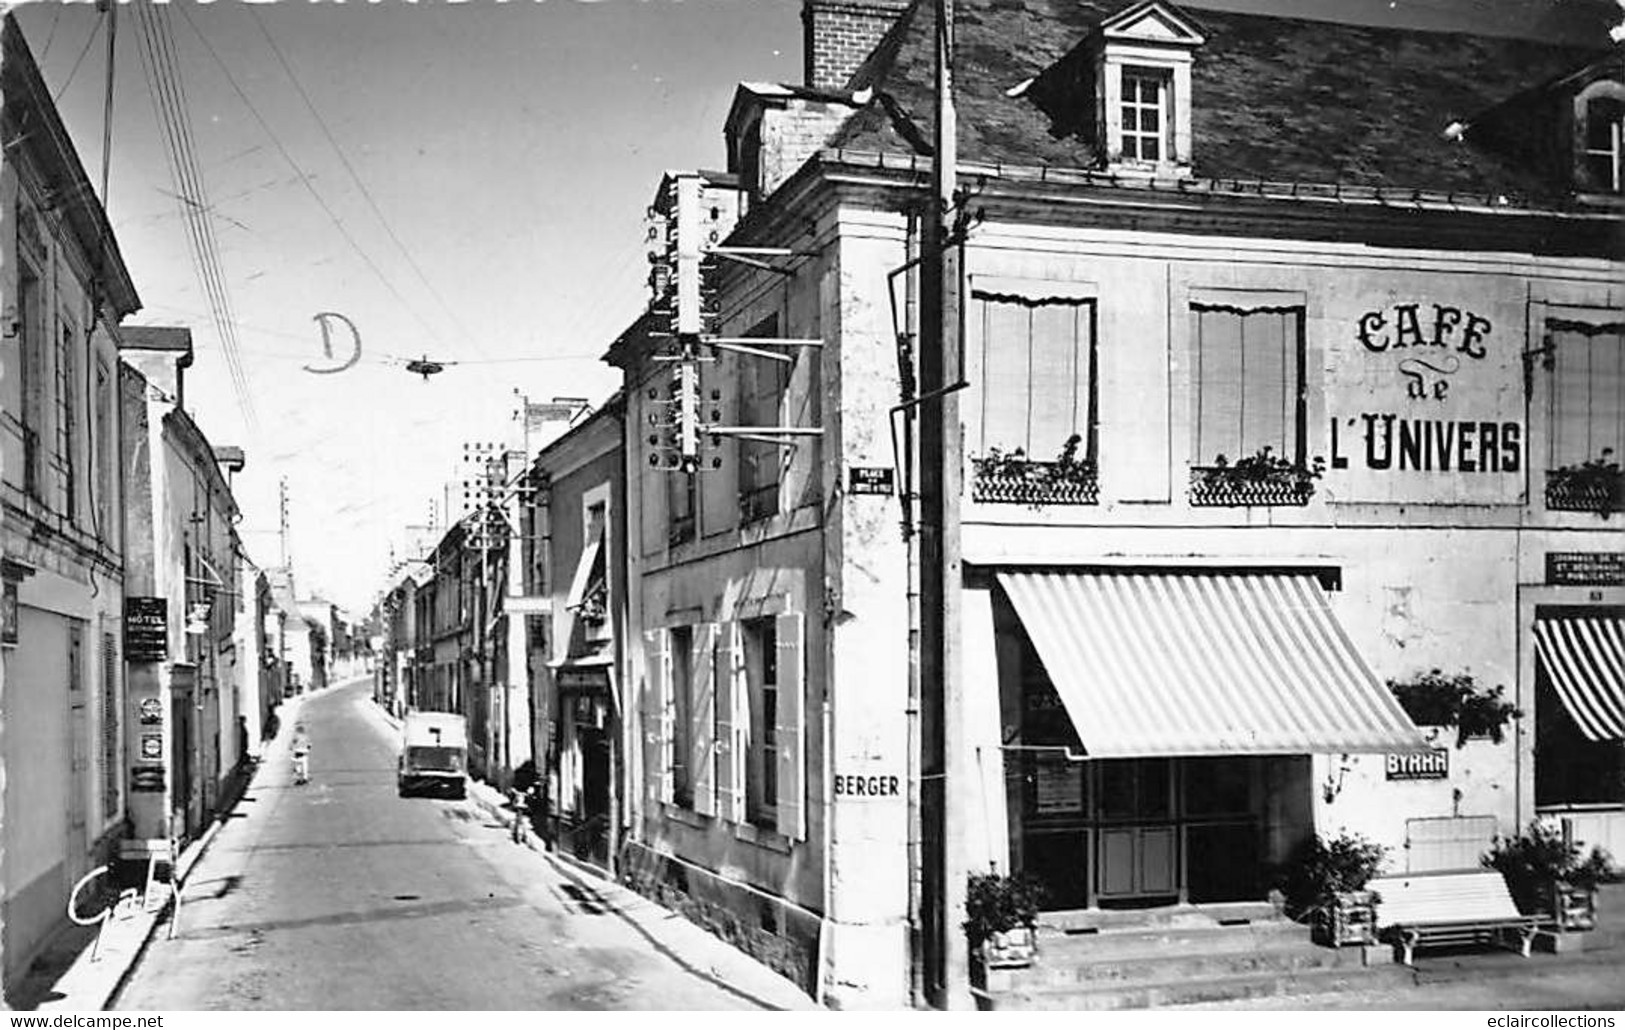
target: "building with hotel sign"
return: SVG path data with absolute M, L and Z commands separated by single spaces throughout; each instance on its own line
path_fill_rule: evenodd
M 1262 903 L 1306 838 L 1352 831 L 1387 846 L 1390 872 L 1475 867 L 1494 837 L 1547 817 L 1579 839 L 1625 855 L 1625 554 L 1615 522 L 1625 433 L 1625 283 L 1620 52 L 1508 40 L 1136 4 L 957 0 L 956 71 L 963 220 L 962 573 L 954 583 L 963 674 L 949 692 L 945 843 L 922 837 L 916 639 L 921 617 L 911 409 L 921 296 L 916 274 L 932 153 L 933 4 L 906 0 L 806 0 L 807 82 L 740 85 L 726 125 L 728 172 L 669 174 L 660 197 L 692 180 L 705 290 L 692 353 L 664 300 L 610 350 L 626 377 L 628 814 L 622 876 L 748 948 L 833 1005 L 888 1005 L 962 985 L 964 878 L 984 870 L 1027 871 L 1046 886 L 1046 923 L 1088 930 L 1120 910 Z M 1518 708 L 1497 740 L 1415 723 L 1391 685 L 1457 681 Z M 946 848 L 945 908 L 933 913 L 918 870 L 932 848 Z M 693 442 L 670 408 L 680 394 L 697 398 Z

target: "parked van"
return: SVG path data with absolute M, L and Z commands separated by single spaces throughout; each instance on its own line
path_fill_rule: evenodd
M 466 793 L 465 775 L 467 750 L 466 719 L 461 715 L 433 712 L 412 712 L 407 714 L 403 728 L 403 745 L 398 768 L 398 791 L 401 796 L 420 790 L 463 798 Z

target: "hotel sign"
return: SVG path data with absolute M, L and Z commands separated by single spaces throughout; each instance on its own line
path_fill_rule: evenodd
M 1388 781 L 1440 780 L 1449 778 L 1449 753 L 1447 749 L 1435 748 L 1426 753 L 1390 753 L 1385 756 L 1385 776 Z
M 167 599 L 160 597 L 132 597 L 125 598 L 125 618 L 124 631 L 126 660 L 133 662 L 162 662 L 168 659 L 168 622 Z
M 1625 586 L 1625 553 L 1605 552 L 1548 552 L 1545 556 L 1545 580 L 1547 585 L 1605 586 Z

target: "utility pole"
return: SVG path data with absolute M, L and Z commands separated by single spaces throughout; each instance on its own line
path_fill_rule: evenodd
M 279 480 L 279 545 L 280 567 L 287 571 L 290 567 L 289 534 L 289 516 L 288 487 L 286 478 L 282 476 Z
M 920 517 L 921 816 L 923 855 L 921 913 L 924 956 L 924 986 L 928 1001 L 941 1008 L 960 1007 L 967 1001 L 968 967 L 965 939 L 959 929 L 964 895 L 960 834 L 950 801 L 960 782 L 953 772 L 959 732 L 960 687 L 959 616 L 962 580 L 958 499 L 962 485 L 962 445 L 957 391 L 963 372 L 960 366 L 960 250 L 952 228 L 956 188 L 956 121 L 952 89 L 954 0 L 935 0 L 935 147 L 932 188 L 925 219 L 922 261 L 922 345 L 920 349 Z

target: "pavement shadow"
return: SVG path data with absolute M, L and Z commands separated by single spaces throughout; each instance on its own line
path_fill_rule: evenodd
M 670 960 L 691 975 L 712 985 L 725 992 L 767 1011 L 785 1011 L 784 1009 L 741 988 L 692 963 L 665 944 L 634 919 L 601 894 L 589 883 L 560 862 L 553 861 L 553 868 L 570 883 L 562 888 L 568 895 L 572 886 L 581 894 L 597 899 L 607 913 L 615 916 L 640 936 L 657 952 Z M 669 918 L 682 919 L 682 915 L 664 909 Z M 703 932 L 703 928 L 695 926 Z

